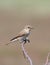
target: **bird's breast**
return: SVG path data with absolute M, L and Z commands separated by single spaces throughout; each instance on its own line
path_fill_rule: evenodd
M 27 34 L 31 34 L 30 33 L 29 29 L 24 29 L 24 30 Z

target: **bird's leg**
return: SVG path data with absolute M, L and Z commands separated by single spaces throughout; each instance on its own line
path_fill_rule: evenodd
M 24 45 L 26 42 L 30 43 L 30 41 L 27 37 L 24 41 Z
M 27 41 L 26 38 L 25 40 L 24 38 L 24 45 Z
M 27 37 L 26 40 L 29 44 L 30 42 L 30 41 Z
M 30 41 L 31 40 L 27 39 L 28 43 L 30 43 Z

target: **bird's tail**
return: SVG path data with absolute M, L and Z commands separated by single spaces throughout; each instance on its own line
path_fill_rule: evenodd
M 4 45 L 8 45 L 13 42 L 18 40 L 18 37 L 15 37 L 11 39 L 9 43 L 8 43 Z
M 4 45 L 8 45 L 18 40 L 19 39 L 11 39 L 9 43 L 8 43 Z
M 6 45 L 8 45 L 12 43 L 11 40 L 10 42 L 5 44 Z
M 13 42 L 15 41 L 11 40 L 9 42 L 4 45 L 8 45 L 12 43 Z

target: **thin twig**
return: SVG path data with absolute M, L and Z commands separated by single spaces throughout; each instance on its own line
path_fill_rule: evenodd
M 30 58 L 25 50 L 24 45 L 24 43 L 22 43 L 21 46 L 24 56 L 25 57 L 27 58 L 30 64 L 31 65 L 33 65 L 31 58 Z
M 45 64 L 46 65 L 48 65 L 49 57 L 50 53 L 48 53 L 47 58 Z

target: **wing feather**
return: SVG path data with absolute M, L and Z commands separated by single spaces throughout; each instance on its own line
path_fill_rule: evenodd
M 26 35 L 27 34 L 26 31 L 22 30 L 24 31 L 22 31 L 15 37 L 10 40 L 11 41 L 12 41 L 18 38 Z

